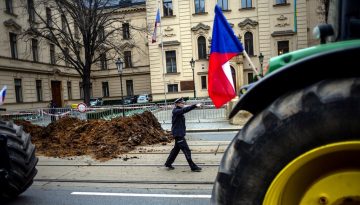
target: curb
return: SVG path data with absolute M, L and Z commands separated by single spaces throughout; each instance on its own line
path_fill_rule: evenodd
M 242 129 L 241 127 L 239 128 L 224 128 L 208 129 L 191 129 L 185 131 L 188 133 L 203 132 L 221 132 L 234 131 L 238 131 Z
M 205 132 L 222 132 L 235 131 L 239 131 L 243 128 L 241 127 L 237 128 L 223 128 L 207 129 L 187 129 L 186 132 L 189 133 Z M 167 129 L 164 131 L 170 132 L 172 131 Z

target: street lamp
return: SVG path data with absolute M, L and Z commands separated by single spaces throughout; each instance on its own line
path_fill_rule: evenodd
M 262 78 L 263 74 L 263 63 L 264 57 L 262 53 L 260 53 L 258 59 L 259 57 L 260 67 L 260 75 Z
M 123 118 L 125 116 L 124 109 L 124 104 L 123 93 L 122 78 L 123 67 L 123 63 L 119 57 L 115 63 L 118 71 L 118 72 L 120 76 L 121 91 L 122 105 L 122 114 Z
M 196 98 L 196 91 L 195 87 L 194 72 L 195 62 L 193 58 L 192 58 L 190 62 L 190 63 L 192 70 L 193 77 L 194 91 L 194 98 Z

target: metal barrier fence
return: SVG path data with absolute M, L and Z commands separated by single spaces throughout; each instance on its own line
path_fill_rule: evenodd
M 53 121 L 66 116 L 73 117 L 84 120 L 93 119 L 101 119 L 110 120 L 114 118 L 122 117 L 123 110 L 126 117 L 136 114 L 140 114 L 146 111 L 151 111 L 160 123 L 171 123 L 171 114 L 174 104 L 156 103 L 158 104 L 149 104 L 136 104 L 120 106 L 113 106 L 91 107 L 87 108 L 86 112 L 80 112 L 76 109 L 66 108 L 43 108 L 22 110 L 8 111 L 0 113 L 0 118 L 7 120 L 26 120 L 38 125 L 46 126 Z M 206 101 L 188 101 L 187 104 L 202 103 L 203 106 L 191 112 L 185 114 L 187 121 L 216 120 L 226 120 L 226 108 L 215 109 L 215 108 L 211 101 Z

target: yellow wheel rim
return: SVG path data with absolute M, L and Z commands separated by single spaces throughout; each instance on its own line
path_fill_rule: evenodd
M 296 205 L 294 204 L 304 205 L 360 205 L 360 141 L 347 141 L 330 144 L 313 149 L 298 157 L 286 166 L 275 178 L 272 182 L 264 198 L 263 205 Z

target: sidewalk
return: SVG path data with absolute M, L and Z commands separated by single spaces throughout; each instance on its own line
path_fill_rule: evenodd
M 231 131 L 238 131 L 244 126 L 240 125 L 234 125 L 230 124 L 228 120 L 223 120 L 219 121 L 213 120 L 199 120 L 195 121 L 187 120 L 186 123 L 186 131 L 189 132 L 212 132 Z M 171 129 L 171 123 L 162 123 L 161 125 L 164 130 L 166 130 L 170 131 Z
M 138 147 L 134 150 L 115 159 L 103 162 L 94 159 L 88 156 L 84 156 L 63 158 L 58 158 L 39 156 L 39 162 L 37 166 L 38 173 L 35 179 L 35 185 L 40 186 L 54 186 L 60 183 L 81 183 L 82 186 L 88 186 L 85 184 L 96 183 L 98 187 L 105 186 L 129 188 L 146 188 L 185 189 L 189 187 L 197 189 L 207 189 L 211 190 L 218 171 L 218 167 L 222 158 L 224 152 L 230 142 L 228 141 L 187 141 L 192 150 L 192 158 L 199 166 L 203 168 L 202 172 L 192 172 L 183 154 L 179 154 L 174 164 L 175 170 L 170 171 L 165 168 L 164 164 L 173 146 L 173 142 L 166 145 L 151 145 Z
M 39 162 L 37 166 L 38 172 L 34 182 L 38 186 L 53 186 L 59 183 L 80 183 L 84 186 L 91 183 L 110 186 L 128 188 L 132 187 L 145 188 L 183 189 L 189 186 L 196 189 L 207 189 L 211 190 L 218 171 L 218 167 L 225 151 L 231 141 L 217 141 L 189 140 L 188 143 L 192 151 L 192 158 L 199 166 L 203 168 L 203 172 L 192 172 L 183 154 L 180 153 L 174 164 L 175 170 L 169 171 L 163 166 L 173 146 L 173 142 L 165 145 L 157 144 L 144 146 L 140 146 L 128 153 L 121 155 L 117 158 L 105 162 L 96 160 L 88 156 L 83 156 L 63 158 L 58 158 L 39 156 Z M 212 120 L 187 120 L 187 132 L 209 132 L 232 131 L 238 131 L 243 126 L 230 124 L 227 120 L 214 119 Z M 161 123 L 162 129 L 171 130 L 171 123 Z

